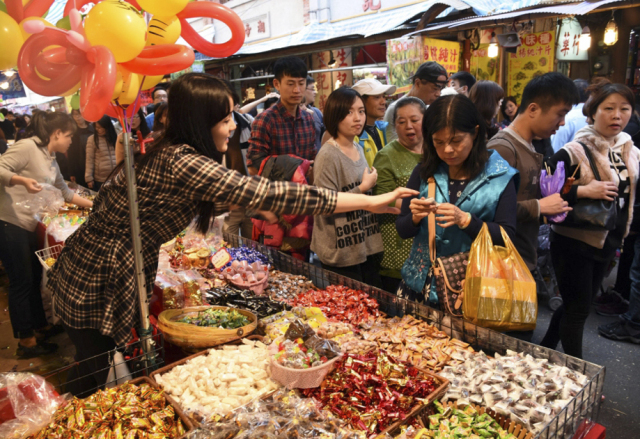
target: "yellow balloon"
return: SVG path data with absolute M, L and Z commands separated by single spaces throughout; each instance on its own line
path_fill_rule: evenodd
M 28 19 L 24 19 L 20 24 L 20 29 L 24 40 L 28 39 L 32 34 L 29 33 L 25 31 L 24 27 L 25 21 L 30 20 L 36 20 L 42 22 L 45 26 L 50 27 L 54 27 L 53 25 L 44 19 L 40 17 L 29 17 Z
M 0 51 L 0 70 L 10 69 L 16 66 L 19 52 L 24 42 L 20 27 L 16 21 L 10 16 L 4 12 L 0 11 L 0 41 L 2 41 L 2 48 Z
M 79 90 L 80 86 L 80 82 L 70 90 L 69 91 L 62 94 L 63 97 L 70 96 L 74 94 Z
M 84 26 L 87 38 L 92 46 L 103 45 L 110 49 L 118 63 L 128 62 L 138 56 L 145 46 L 146 38 L 146 25 L 143 17 L 132 4 L 116 0 L 104 0 L 91 9 L 84 22 Z
M 140 88 L 140 83 L 142 76 L 137 74 L 132 73 L 122 66 L 118 66 L 118 70 L 121 74 L 122 82 L 118 82 L 114 90 L 114 95 L 120 85 L 120 92 L 116 97 L 112 98 L 113 100 L 117 99 L 118 103 L 122 105 L 125 105 L 134 103 L 138 95 Z
M 138 0 L 138 3 L 145 11 L 155 15 L 167 17 L 176 15 L 186 7 L 190 0 Z
M 160 82 L 161 82 L 164 77 L 163 75 L 159 75 L 157 76 L 147 76 L 145 77 L 143 85 L 142 90 L 148 90 L 154 87 Z
M 119 96 L 122 91 L 123 83 L 123 74 L 121 70 L 122 69 L 119 65 L 117 68 L 116 75 L 116 82 L 112 96 L 112 101 L 115 101 Z
M 176 16 L 168 17 L 153 17 L 150 21 L 148 27 L 148 36 L 146 46 L 166 44 L 172 44 L 176 42 L 180 36 L 181 32 L 181 24 Z

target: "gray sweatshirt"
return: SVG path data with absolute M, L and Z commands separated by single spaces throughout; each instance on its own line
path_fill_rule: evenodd
M 24 186 L 20 185 L 10 186 L 10 180 L 15 175 L 33 179 L 41 184 L 48 183 L 61 190 L 65 201 L 70 202 L 74 195 L 64 181 L 54 156 L 50 155 L 47 147 L 38 147 L 36 143 L 36 137 L 19 140 L 6 151 L 0 158 L 0 220 L 19 226 L 28 231 L 35 231 L 38 222 L 27 209 L 18 206 L 14 203 L 22 202 L 32 197 Z
M 384 248 L 379 226 L 376 215 L 366 211 L 359 211 L 337 214 L 329 216 L 315 216 L 311 248 L 318 256 L 322 263 L 337 267 L 346 267 L 362 263 L 366 261 L 367 256 L 382 252 Z M 348 157 L 333 143 L 327 142 L 322 147 L 314 160 L 314 185 L 342 192 L 361 193 L 359 187 L 364 171 L 368 165 L 361 148 L 356 144 L 360 156 L 359 160 L 355 162 Z

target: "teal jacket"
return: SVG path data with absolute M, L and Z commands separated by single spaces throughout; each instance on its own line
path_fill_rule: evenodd
M 363 131 L 362 135 L 354 139 L 363 149 L 365 157 L 369 166 L 371 167 L 378 151 L 377 146 L 367 131 Z M 376 121 L 375 124 L 379 136 L 382 141 L 382 148 L 387 144 L 386 135 L 386 129 L 388 125 L 388 122 L 382 121 Z
M 510 181 L 519 172 L 513 168 L 495 151 L 489 150 L 490 156 L 484 170 L 467 185 L 455 205 L 465 212 L 469 212 L 485 222 L 492 222 L 500 197 Z M 410 255 L 401 269 L 403 281 L 413 290 L 419 292 L 423 290 L 431 267 L 428 238 L 428 221 L 421 221 L 420 231 L 414 239 Z M 443 228 L 436 224 L 436 253 L 437 257 L 447 256 L 471 250 L 472 239 L 462 230 L 456 227 Z M 436 183 L 436 194 L 435 199 L 437 203 L 449 203 L 448 187 L 449 183 L 448 168 L 447 164 L 441 164 L 434 175 Z M 421 181 L 419 197 L 428 198 L 428 185 L 426 181 Z M 435 278 L 433 280 L 430 297 L 431 302 L 437 302 L 437 295 L 435 291 Z

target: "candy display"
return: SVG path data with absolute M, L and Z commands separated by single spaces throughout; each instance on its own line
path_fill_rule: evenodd
M 468 344 L 452 338 L 432 325 L 406 314 L 402 319 L 397 318 L 387 319 L 379 318 L 374 322 L 365 326 L 366 330 L 362 330 L 362 338 L 368 341 L 376 341 L 380 348 L 385 350 L 402 361 L 408 361 L 417 367 L 430 369 L 434 371 L 438 371 L 448 364 L 456 365 L 461 363 L 458 356 L 453 354 L 461 350 L 473 350 Z
M 205 292 L 205 299 L 210 305 L 225 306 L 240 308 L 248 310 L 254 313 L 260 318 L 264 318 L 282 311 L 292 308 L 283 302 L 271 300 L 268 296 L 262 296 L 256 295 L 252 290 L 242 290 L 228 286 L 220 286 L 222 287 L 213 288 Z
M 228 263 L 224 268 L 226 268 L 232 265 L 233 261 L 245 261 L 249 264 L 251 264 L 255 262 L 259 262 L 264 265 L 268 265 L 269 261 L 268 257 L 256 250 L 252 248 L 246 247 L 232 247 L 227 249 L 232 259 L 232 262 Z
M 378 433 L 397 421 L 404 420 L 413 409 L 425 403 L 439 385 L 433 378 L 413 366 L 400 362 L 381 351 L 364 356 L 346 354 L 336 365 L 335 370 L 326 377 L 320 388 L 302 390 L 303 394 L 314 398 L 321 402 L 322 406 L 344 420 L 354 429 L 365 431 L 369 434 Z
M 212 349 L 206 354 L 196 356 L 185 363 L 174 367 L 167 373 L 154 375 L 154 379 L 169 394 L 175 397 L 182 408 L 187 411 L 199 413 L 207 419 L 214 415 L 226 415 L 232 410 L 252 400 L 280 387 L 269 378 L 269 359 L 266 345 L 260 342 L 243 339 L 240 346 L 227 345 L 219 349 Z
M 127 383 L 119 387 L 99 391 L 86 399 L 73 399 L 70 403 L 56 411 L 51 422 L 39 432 L 29 437 L 29 439 L 73 439 L 82 437 L 101 438 L 175 438 L 184 435 L 186 431 L 185 426 L 176 413 L 173 406 L 169 405 L 162 390 L 155 389 L 147 383 L 138 385 Z
M 315 290 L 316 288 L 314 284 L 306 277 L 299 275 L 295 275 L 277 270 L 272 270 L 270 274 L 267 286 L 264 291 L 264 294 L 268 295 L 271 299 L 288 302 L 293 300 L 297 296 L 310 290 Z
M 187 435 L 187 439 L 231 439 L 235 438 L 250 439 L 275 438 L 322 438 L 345 439 L 366 439 L 364 432 L 349 429 L 344 421 L 340 420 L 327 411 L 320 410 L 312 399 L 299 397 L 294 391 L 278 390 L 272 395 L 265 399 L 259 399 L 238 410 L 219 422 L 207 424 Z
M 226 329 L 235 329 L 251 324 L 250 320 L 245 315 L 241 314 L 236 310 L 227 310 L 210 308 L 204 311 L 200 311 L 194 316 L 188 316 L 178 320 L 179 323 L 186 323 L 198 326 L 209 327 L 216 327 Z
M 279 341 L 277 345 L 277 352 L 274 357 L 278 364 L 288 368 L 303 369 L 319 366 L 340 355 L 341 353 L 339 346 L 333 341 L 320 338 L 310 326 L 297 319 L 289 327 L 284 335 L 284 339 Z
M 297 296 L 291 303 L 296 306 L 313 307 L 319 307 L 326 317 L 337 321 L 346 322 L 357 325 L 368 320 L 379 316 L 378 303 L 366 293 L 358 290 L 354 290 L 344 286 L 330 286 L 325 290 L 311 290 Z
M 315 307 L 306 308 L 302 307 L 294 307 L 289 311 L 284 311 L 273 315 L 260 321 L 266 325 L 265 332 L 268 342 L 272 341 L 284 335 L 292 322 L 298 319 L 302 320 L 314 329 L 318 329 L 322 323 L 326 322 L 327 320 L 323 313 L 319 308 Z
M 456 366 L 446 366 L 440 374 L 450 380 L 451 384 L 442 400 L 457 400 L 459 406 L 471 403 L 480 404 L 510 417 L 519 422 L 534 434 L 540 432 L 550 419 L 561 411 L 577 393 L 583 389 L 588 380 L 586 376 L 569 368 L 549 363 L 547 359 L 538 359 L 508 350 L 505 356 L 497 354 L 492 359 L 482 352 L 476 353 L 461 351 L 454 354 L 461 363 Z
M 261 261 L 257 261 L 250 263 L 244 259 L 243 261 L 235 260 L 223 269 L 222 273 L 225 278 L 226 279 L 236 284 L 251 284 L 262 281 L 268 276 L 269 265 L 264 265 Z
M 338 322 L 331 322 L 327 321 L 327 322 L 322 323 L 318 329 L 317 333 L 319 337 L 330 339 L 349 334 L 353 334 L 353 329 L 350 324 L 346 323 Z

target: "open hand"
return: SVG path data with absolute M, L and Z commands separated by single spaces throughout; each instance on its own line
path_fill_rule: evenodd
M 385 194 L 369 197 L 370 205 L 365 209 L 371 212 L 379 214 L 400 214 L 400 209 L 388 205 L 394 203 L 396 199 L 405 198 L 418 195 L 420 193 L 417 191 L 402 187 L 398 187 L 393 191 Z

